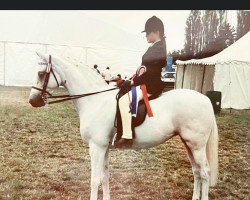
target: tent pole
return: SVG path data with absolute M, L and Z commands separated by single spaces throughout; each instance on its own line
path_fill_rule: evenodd
M 85 65 L 87 65 L 87 61 L 88 53 L 88 48 L 86 46 L 86 50 L 85 61 Z
M 176 70 L 175 73 L 175 78 L 174 89 L 176 89 L 176 83 L 177 79 L 178 69 L 177 64 L 175 70 Z
M 3 82 L 4 87 L 6 83 L 6 69 L 5 71 L 6 67 L 5 65 L 6 63 L 6 42 L 3 42 L 3 52 L 4 50 L 3 55 L 4 53 L 3 58 L 3 77 L 4 75 L 3 79 L 4 83 Z
M 232 81 L 231 76 L 231 66 L 229 63 L 229 77 L 230 81 L 229 86 L 229 94 L 230 108 L 230 114 L 232 109 L 231 100 L 231 79 Z
M 185 69 L 186 65 L 184 63 L 183 67 L 183 71 L 182 84 L 182 89 L 183 87 L 184 79 Z
M 191 64 L 191 79 L 190 77 L 191 80 L 189 84 L 189 89 L 193 89 L 192 86 L 192 81 L 193 75 L 192 77 L 193 73 L 193 64 Z
M 202 92 L 204 82 L 204 78 L 206 69 L 206 64 L 203 69 L 203 73 L 201 87 L 201 94 Z

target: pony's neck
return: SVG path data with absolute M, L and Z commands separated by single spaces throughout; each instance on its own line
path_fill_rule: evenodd
M 103 78 L 97 74 L 96 73 L 95 71 L 88 67 L 84 66 L 80 69 L 75 66 L 74 66 L 66 61 L 58 60 L 56 60 L 55 63 L 57 70 L 59 74 L 65 82 L 66 82 L 64 86 L 68 91 L 70 95 L 75 95 L 79 94 L 96 92 L 110 88 L 112 88 L 108 85 L 107 85 Z
M 67 61 L 63 61 L 59 59 L 55 60 L 53 64 L 62 79 L 63 83 L 65 80 L 66 82 L 64 86 L 68 91 L 70 95 L 74 95 L 90 93 L 97 92 L 109 89 L 115 86 L 109 86 L 101 76 L 97 74 L 94 70 L 88 67 L 84 66 L 80 69 L 70 63 L 67 63 Z M 106 107 L 107 108 L 112 107 L 112 105 L 115 105 L 115 96 L 117 92 L 116 90 L 108 93 L 103 93 L 73 100 L 76 109 L 81 118 L 86 121 L 90 120 L 89 117 L 93 115 L 93 112 L 101 112 L 98 110 L 94 111 L 93 108 L 98 104 L 102 110 L 106 106 L 104 105 L 112 104 Z

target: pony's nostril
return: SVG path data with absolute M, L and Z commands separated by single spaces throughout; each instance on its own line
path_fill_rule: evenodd
M 36 96 L 38 97 L 34 97 L 29 99 L 29 103 L 34 107 L 40 107 L 45 105 L 44 100 L 40 97 L 42 96 Z
M 29 103 L 32 105 L 33 105 L 35 101 L 33 99 L 29 99 Z
M 37 105 L 37 101 L 34 99 L 29 99 L 29 103 L 34 107 L 35 107 L 39 106 Z

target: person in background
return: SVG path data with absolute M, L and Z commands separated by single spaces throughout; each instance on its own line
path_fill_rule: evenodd
M 120 87 L 124 81 L 121 77 L 120 73 L 119 75 L 118 73 L 117 75 L 113 80 L 115 83 L 116 81 L 116 86 Z
M 99 75 L 100 73 L 100 71 L 98 69 L 98 65 L 96 64 L 95 63 L 94 68 Z
M 107 66 L 105 72 L 104 70 L 103 76 L 107 84 L 109 84 L 110 81 L 112 76 L 111 75 L 110 68 L 108 67 Z

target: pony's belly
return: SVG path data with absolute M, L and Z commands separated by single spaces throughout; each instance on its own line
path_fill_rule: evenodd
M 134 147 L 137 148 L 148 148 L 156 146 L 163 143 L 174 136 L 177 133 L 175 133 L 173 128 L 170 128 L 173 126 L 165 126 L 165 124 L 162 124 L 158 126 L 158 128 L 151 127 L 146 126 L 146 124 L 145 123 L 144 127 L 139 127 L 135 129 L 135 133 L 136 135 L 134 141 Z

